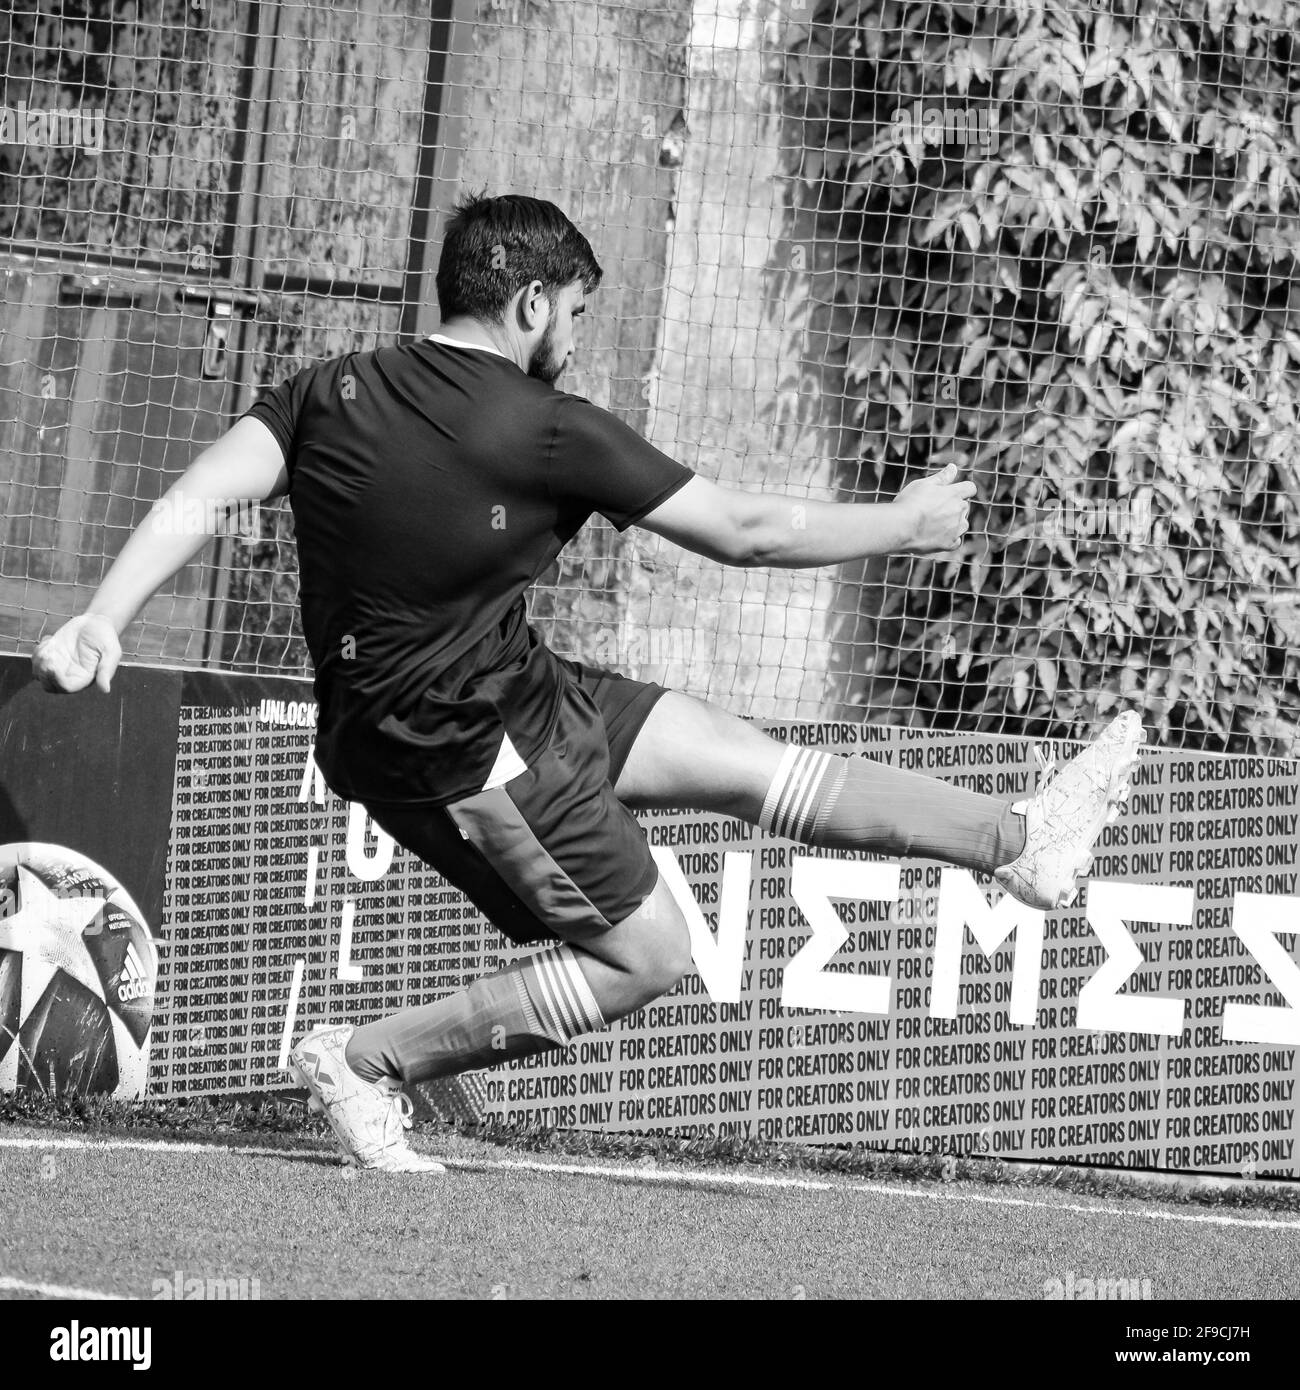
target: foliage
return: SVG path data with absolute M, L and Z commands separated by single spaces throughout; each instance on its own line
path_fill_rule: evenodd
M 1300 711 L 1300 602 L 1295 583 L 1300 382 L 1300 87 L 1296 0 L 1231 0 L 957 3 L 837 0 L 819 5 L 811 24 L 787 30 L 780 74 L 792 150 L 792 230 L 810 246 L 798 329 L 821 374 L 830 362 L 848 400 L 856 456 L 841 478 L 848 494 L 890 493 L 919 472 L 956 460 L 980 488 L 970 540 L 952 562 L 891 561 L 881 572 L 867 671 L 859 649 L 847 698 L 890 720 L 1067 736 L 1118 707 L 1137 704 L 1161 742 L 1210 750 L 1294 752 Z M 924 123 L 934 108 L 996 113 L 986 149 L 959 123 L 942 143 L 926 143 Z

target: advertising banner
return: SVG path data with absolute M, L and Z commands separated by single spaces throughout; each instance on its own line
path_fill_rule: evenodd
M 1126 812 L 1103 836 L 1091 877 L 1073 908 L 1046 914 L 1022 907 L 981 876 L 926 861 L 815 851 L 718 815 L 666 811 L 642 816 L 658 862 L 691 924 L 696 967 L 673 993 L 573 1047 L 436 1088 L 430 1099 L 457 1114 L 598 1130 L 708 1134 L 1262 1176 L 1300 1176 L 1294 1091 L 1300 1022 L 1296 869 L 1300 765 L 1279 759 L 1208 756 L 1146 749 Z M 315 709 L 307 682 L 132 668 L 120 671 L 111 696 L 50 697 L 30 683 L 28 661 L 0 659 L 0 844 L 58 844 L 99 864 L 131 893 L 159 946 L 157 993 L 147 1045 L 150 1096 L 265 1092 L 290 1085 L 281 1063 L 289 1040 L 324 1022 L 360 1022 L 453 992 L 518 955 L 456 891 L 324 787 L 312 759 Z M 1042 756 L 1074 752 L 1025 740 L 829 723 L 763 725 L 772 736 L 848 757 L 870 757 L 1009 799 L 1031 795 Z

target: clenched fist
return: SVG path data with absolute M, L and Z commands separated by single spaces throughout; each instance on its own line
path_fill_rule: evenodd
M 938 554 L 954 550 L 965 537 L 969 522 L 969 499 L 977 492 L 973 482 L 958 480 L 958 468 L 951 463 L 938 473 L 915 480 L 900 491 L 892 504 L 906 509 L 910 513 L 909 540 L 903 553 L 923 555 Z
M 83 614 L 70 620 L 39 644 L 33 656 L 33 675 L 48 692 L 65 693 L 80 691 L 93 681 L 106 693 L 122 655 L 116 628 L 108 618 L 98 614 Z

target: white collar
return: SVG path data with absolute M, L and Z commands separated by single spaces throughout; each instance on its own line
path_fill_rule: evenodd
M 456 340 L 439 333 L 434 333 L 429 335 L 427 340 L 449 347 L 482 351 L 505 358 L 505 354 L 493 347 Z

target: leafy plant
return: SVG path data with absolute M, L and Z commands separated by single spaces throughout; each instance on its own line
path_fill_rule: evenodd
M 1296 0 L 1228 0 L 959 3 L 836 0 L 818 5 L 812 23 L 788 30 L 777 64 L 792 157 L 790 237 L 810 252 L 786 278 L 806 359 L 824 391 L 829 365 L 844 399 L 841 488 L 857 499 L 891 493 L 919 472 L 957 461 L 980 488 L 970 539 L 951 561 L 891 560 L 849 574 L 835 681 L 838 699 L 891 721 L 1068 737 L 1120 707 L 1138 706 L 1160 742 L 1194 749 L 1294 753 L 1300 724 L 1300 597 L 1295 578 L 1300 387 L 1300 79 Z

